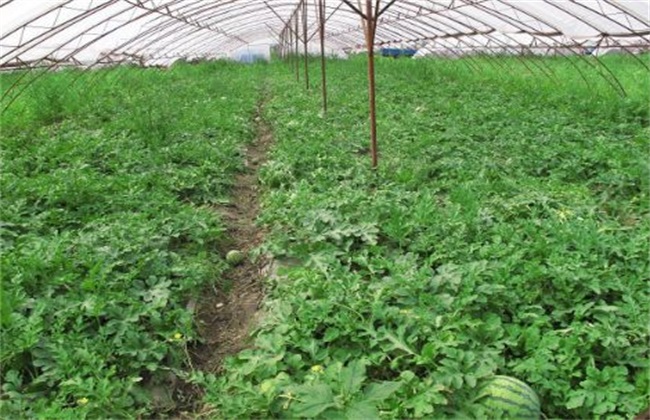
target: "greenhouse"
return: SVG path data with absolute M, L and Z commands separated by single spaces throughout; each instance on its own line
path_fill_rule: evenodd
M 297 419 L 650 419 L 650 1 L 637 0 L 0 0 L 0 417 L 7 419 Z

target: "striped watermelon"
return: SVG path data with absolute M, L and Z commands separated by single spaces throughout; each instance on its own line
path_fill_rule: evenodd
M 539 419 L 541 415 L 541 407 L 538 397 L 532 388 L 524 382 L 512 377 L 497 375 L 490 380 L 481 390 L 479 399 L 483 406 L 496 415 L 501 414 L 504 418 L 513 419 Z

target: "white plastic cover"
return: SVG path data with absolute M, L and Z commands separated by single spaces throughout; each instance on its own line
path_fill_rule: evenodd
M 128 62 L 144 65 L 167 65 L 180 58 L 188 59 L 224 57 L 251 45 L 271 45 L 279 42 L 281 34 L 294 33 L 303 38 L 302 1 L 306 1 L 307 37 L 310 51 L 318 51 L 318 0 L 0 0 L 0 68 L 53 67 L 64 65 L 92 66 Z M 376 35 L 376 46 L 392 45 L 421 48 L 420 53 L 453 56 L 477 52 L 554 54 L 603 52 L 609 50 L 637 51 L 650 49 L 650 0 L 462 0 L 380 0 L 380 8 L 390 5 L 381 16 Z M 365 1 L 322 0 L 325 4 L 325 43 L 330 53 L 359 49 L 365 45 L 361 20 L 348 3 L 361 9 Z

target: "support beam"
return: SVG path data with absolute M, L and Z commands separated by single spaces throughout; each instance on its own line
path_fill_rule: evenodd
M 373 0 L 366 0 L 364 9 L 359 0 L 359 7 L 354 6 L 350 0 L 342 0 L 349 8 L 360 16 L 364 33 L 366 45 L 368 62 L 367 68 L 368 72 L 369 113 L 371 143 L 371 152 L 372 168 L 376 169 L 378 165 L 377 131 L 376 124 L 376 91 L 375 70 L 374 47 L 376 32 L 379 16 L 385 12 L 388 8 L 394 4 L 397 0 L 390 0 L 382 9 L 381 4 L 381 0 L 376 0 L 373 7 Z
M 299 38 L 298 33 L 299 25 L 298 18 L 297 14 L 294 18 L 295 22 L 295 29 L 294 27 L 295 35 L 295 48 L 294 52 L 295 62 L 296 79 L 299 83 L 300 79 L 300 70 L 299 65 L 300 67 L 299 52 Z
M 366 5 L 365 14 L 366 18 L 364 28 L 368 60 L 368 80 L 369 102 L 369 111 L 371 138 L 371 150 L 372 168 L 375 169 L 378 164 L 377 142 L 376 119 L 376 99 L 374 57 L 374 43 L 376 31 L 377 19 L 376 10 L 373 11 L 372 0 L 366 0 Z M 379 5 L 380 0 L 376 1 Z
M 324 18 L 323 27 L 330 19 L 340 8 L 343 4 L 344 3 L 339 3 L 337 7 L 332 10 L 325 20 Z M 317 34 L 320 32 L 320 29 L 316 29 L 308 38 L 310 40 Z M 323 5 L 323 17 L 325 14 L 326 9 Z
M 352 4 L 350 0 L 342 0 L 347 6 L 360 16 L 363 20 L 363 21 L 367 21 L 368 20 L 368 16 L 365 14 L 358 8 Z
M 310 86 L 309 81 L 308 58 L 308 51 L 307 28 L 307 1 L 303 0 L 301 4 L 302 4 L 302 19 L 303 33 L 302 37 L 303 47 L 304 71 L 304 73 L 306 88 L 309 92 Z
M 327 115 L 327 84 L 326 71 L 325 48 L 325 25 L 326 21 L 325 14 L 325 0 L 318 0 L 318 21 L 320 41 L 321 74 L 322 100 L 323 111 L 323 115 Z
M 293 37 L 293 40 L 290 39 L 289 44 L 292 45 L 293 53 L 292 55 L 295 62 L 296 81 L 300 81 L 300 58 L 299 41 L 303 42 L 304 72 L 305 82 L 308 90 L 309 88 L 308 61 L 307 60 L 308 50 L 307 27 L 307 4 L 306 0 L 300 0 L 287 20 L 283 19 L 273 7 L 267 1 L 263 2 L 284 25 L 281 33 L 289 32 L 290 38 Z M 299 30 L 301 17 L 303 27 L 302 31 Z

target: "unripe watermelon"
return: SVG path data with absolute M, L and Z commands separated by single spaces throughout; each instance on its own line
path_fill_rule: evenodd
M 539 399 L 534 390 L 524 382 L 512 377 L 497 375 L 488 382 L 481 390 L 479 397 L 481 404 L 495 414 L 501 414 L 504 418 L 513 419 L 539 419 L 541 415 L 541 408 Z
M 245 256 L 244 253 L 238 250 L 232 250 L 227 253 L 226 258 L 227 262 L 232 265 L 237 265 L 244 261 Z

